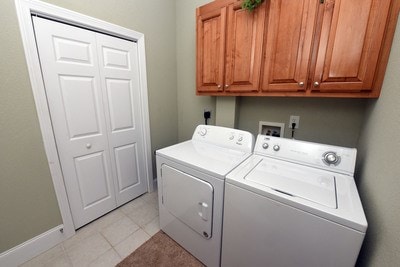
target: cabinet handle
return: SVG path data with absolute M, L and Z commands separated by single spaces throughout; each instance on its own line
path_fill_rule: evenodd
M 299 87 L 303 87 L 304 86 L 304 82 L 300 82 L 298 83 Z
M 314 84 L 314 87 L 318 87 L 319 86 L 319 82 L 315 81 L 317 82 L 314 82 L 313 86 Z
M 217 88 L 220 89 L 221 87 L 221 85 L 217 85 Z
M 89 149 L 93 146 L 89 143 L 87 143 L 86 146 L 87 149 Z
M 228 88 L 230 86 L 227 84 L 225 84 L 225 88 Z

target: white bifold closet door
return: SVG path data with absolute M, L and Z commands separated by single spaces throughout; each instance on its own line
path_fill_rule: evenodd
M 147 191 L 143 132 L 142 111 L 140 100 L 137 46 L 134 42 L 38 17 L 33 17 L 36 39 L 53 127 L 60 161 L 75 228 L 78 228 Z

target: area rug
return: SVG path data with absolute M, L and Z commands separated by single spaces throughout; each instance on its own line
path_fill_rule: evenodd
M 152 237 L 117 265 L 117 267 L 138 266 L 159 266 L 168 267 L 170 266 L 201 267 L 205 266 L 177 243 L 169 237 L 163 232 L 159 231 Z

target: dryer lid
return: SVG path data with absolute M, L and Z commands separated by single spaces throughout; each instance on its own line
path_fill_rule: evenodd
M 336 190 L 336 186 L 335 177 L 332 173 L 318 169 L 273 159 L 262 159 L 252 171 L 246 175 L 245 179 L 261 185 L 266 186 L 278 192 L 294 197 L 298 197 L 323 205 L 327 207 L 337 209 Z

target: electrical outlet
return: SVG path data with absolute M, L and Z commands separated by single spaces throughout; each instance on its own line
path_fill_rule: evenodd
M 289 124 L 289 128 L 292 129 L 292 123 L 296 123 L 295 128 L 295 129 L 299 128 L 299 124 L 300 116 L 291 115 L 290 117 Z

